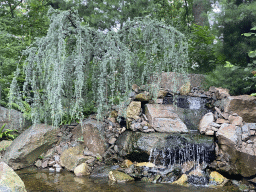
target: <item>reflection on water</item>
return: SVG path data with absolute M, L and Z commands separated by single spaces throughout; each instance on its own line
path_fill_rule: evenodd
M 39 170 L 36 168 L 29 168 L 16 171 L 16 172 L 21 178 L 25 184 L 27 192 L 83 192 L 120 192 L 190 192 L 194 191 L 199 192 L 211 192 L 232 191 L 232 189 L 229 190 L 226 188 L 213 189 L 200 187 L 201 188 L 193 187 L 184 187 L 172 185 L 167 183 L 163 184 L 156 184 L 148 183 L 137 181 L 129 183 L 122 183 L 118 184 L 109 182 L 108 179 L 83 177 L 75 177 L 73 173 L 66 171 L 59 173 L 50 173 L 45 170 Z

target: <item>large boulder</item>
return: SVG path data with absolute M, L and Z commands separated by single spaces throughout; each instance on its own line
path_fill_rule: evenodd
M 230 96 L 226 98 L 223 99 L 224 109 L 224 111 L 230 113 L 230 114 L 235 113 L 236 113 L 243 118 L 244 121 L 248 123 L 256 123 L 256 97 L 251 96 L 247 95 L 241 95 L 239 96 Z
M 146 104 L 145 113 L 149 121 L 150 126 L 159 132 L 188 132 L 188 130 L 186 126 L 179 117 L 174 111 L 175 111 L 173 106 L 169 105 L 150 104 Z
M 99 154 L 99 155 L 103 156 L 108 146 L 106 139 L 104 128 L 105 128 L 105 124 L 102 122 L 101 121 L 97 122 L 97 120 L 93 119 L 89 119 L 85 121 L 84 121 L 82 125 L 81 124 L 83 136 L 85 146 L 87 146 L 89 150 L 95 154 Z
M 185 74 L 183 74 L 172 72 L 163 72 L 161 78 L 160 86 L 165 89 L 167 89 L 173 92 L 177 92 L 187 81 L 186 82 Z M 191 88 L 196 87 L 203 87 L 203 83 L 205 79 L 205 78 L 203 75 L 199 74 L 187 74 L 187 79 L 189 80 L 191 87 Z
M 3 192 L 26 192 L 25 186 L 23 182 L 19 176 L 15 173 L 13 169 L 9 167 L 6 163 L 2 162 L 0 162 L 0 191 Z
M 116 143 L 119 149 L 119 153 L 121 156 L 125 156 L 129 154 L 140 152 L 144 155 L 144 153 L 148 154 L 148 158 L 141 161 L 148 161 L 149 156 L 152 156 L 152 152 L 156 149 L 158 151 L 170 149 L 171 150 L 177 151 L 181 150 L 185 151 L 190 147 L 197 148 L 192 146 L 198 146 L 199 148 L 203 145 L 209 155 L 214 151 L 214 141 L 213 137 L 209 137 L 201 135 L 198 138 L 198 135 L 186 134 L 181 134 L 159 133 L 146 133 L 138 132 L 126 131 L 120 135 L 117 140 Z M 141 154 L 138 158 L 143 158 Z
M 27 167 L 33 164 L 41 154 L 45 152 L 52 147 L 53 144 L 57 143 L 58 139 L 57 136 L 59 132 L 59 128 L 57 128 L 44 124 L 39 124 L 32 126 L 26 130 L 16 138 L 8 148 L 7 148 L 3 158 L 4 163 L 5 162 L 11 167 L 15 170 L 18 169 L 22 168 Z
M 6 125 L 3 131 L 7 129 L 13 130 L 17 130 L 20 133 L 25 129 L 31 126 L 31 121 L 25 120 L 22 113 L 16 110 L 12 109 L 10 110 L 6 108 L 0 106 L 0 129 L 6 122 Z M 9 112 L 10 114 L 10 120 L 9 117 Z
M 60 162 L 61 166 L 65 167 L 66 169 L 70 171 L 74 171 L 75 168 L 79 165 L 87 161 L 90 157 L 88 156 L 84 156 L 83 153 L 84 149 L 83 145 L 77 145 L 77 146 L 66 149 L 61 155 L 60 158 Z
M 223 123 L 220 128 L 216 134 L 218 142 L 218 146 L 219 150 L 217 152 L 217 159 L 212 163 L 212 167 L 218 170 L 224 171 L 231 175 L 234 174 L 239 174 L 245 177 L 251 177 L 256 175 L 256 132 L 255 134 L 256 127 L 256 123 L 247 123 L 240 127 L 233 124 L 229 124 Z

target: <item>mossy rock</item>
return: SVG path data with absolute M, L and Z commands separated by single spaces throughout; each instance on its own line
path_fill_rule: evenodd
M 118 182 L 125 182 L 132 181 L 135 179 L 133 178 L 128 175 L 124 173 L 119 171 L 113 170 L 114 171 L 110 171 L 109 174 L 109 178 L 111 181 Z

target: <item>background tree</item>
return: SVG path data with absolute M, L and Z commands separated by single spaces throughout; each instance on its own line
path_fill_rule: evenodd
M 247 38 L 241 35 L 241 34 L 249 32 L 252 27 L 256 26 L 256 1 L 227 0 L 222 0 L 222 9 L 223 9 L 221 13 L 216 15 L 218 23 L 214 24 L 218 31 L 217 35 L 223 39 L 218 43 L 220 44 L 218 54 L 222 55 L 223 59 L 228 61 L 239 66 L 245 67 L 248 63 L 252 62 L 247 53 L 251 50 L 256 50 L 256 40 L 252 38 Z

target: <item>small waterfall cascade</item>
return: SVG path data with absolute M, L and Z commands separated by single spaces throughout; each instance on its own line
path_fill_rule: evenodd
M 168 178 L 167 174 L 168 175 L 173 172 L 179 172 L 179 174 L 184 174 L 188 175 L 188 182 L 195 185 L 206 185 L 210 182 L 205 171 L 209 163 L 211 163 L 215 159 L 214 144 L 212 143 L 197 142 L 190 140 L 178 135 L 168 137 L 165 148 L 156 148 L 158 147 L 152 149 L 149 158 L 149 162 L 154 163 L 156 167 L 147 170 L 153 174 L 158 174 L 162 175 L 164 179 L 160 182 L 173 182 L 174 177 Z

